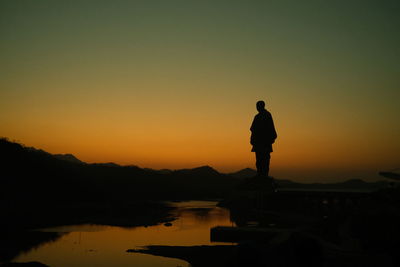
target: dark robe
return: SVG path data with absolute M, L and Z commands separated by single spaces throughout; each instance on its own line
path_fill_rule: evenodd
M 254 118 L 253 122 L 250 129 L 251 131 L 251 143 L 253 147 L 252 150 L 254 152 L 262 151 L 263 152 L 273 152 L 272 145 L 277 137 L 277 134 L 275 129 L 273 120 L 271 114 L 267 110 L 263 110 L 257 114 Z

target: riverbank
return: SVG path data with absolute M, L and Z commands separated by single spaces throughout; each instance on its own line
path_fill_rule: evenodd
M 52 267 L 67 267 L 74 266 L 79 267 L 94 266 L 99 262 L 115 266 L 168 266 L 172 267 L 181 266 L 187 266 L 187 262 L 176 258 L 159 257 L 141 253 L 124 253 L 127 248 L 138 248 L 154 244 L 158 244 L 166 246 L 210 246 L 215 244 L 210 241 L 210 229 L 218 225 L 232 225 L 227 209 L 216 207 L 216 201 L 194 201 L 168 202 L 173 208 L 170 212 L 170 218 L 176 219 L 167 223 L 161 223 L 153 225 L 131 227 L 84 224 L 48 228 L 40 230 L 46 232 L 56 232 L 61 234 L 59 238 L 42 246 L 38 244 L 36 248 L 18 256 L 14 261 L 21 262 L 38 261 Z
M 36 229 L 54 227 L 68 225 L 91 224 L 105 225 L 127 227 L 150 226 L 170 222 L 175 219 L 172 214 L 173 208 L 164 202 L 146 201 L 133 201 L 129 203 L 92 203 L 88 202 L 74 203 L 49 203 L 46 205 L 40 205 L 40 203 L 26 203 L 26 205 L 14 207 L 11 210 L 3 209 L 4 218 L 0 223 L 0 263 L 6 263 L 12 261 L 15 257 L 21 253 L 49 242 L 52 242 L 60 238 L 64 234 L 60 233 L 36 231 Z

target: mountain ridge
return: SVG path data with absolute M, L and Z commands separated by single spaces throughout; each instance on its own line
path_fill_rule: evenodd
M 8 149 L 12 155 L 16 153 L 21 155 L 14 157 L 14 161 L 25 157 L 25 159 L 29 158 L 29 162 L 37 162 L 39 165 L 31 167 L 35 169 L 40 169 L 38 166 L 42 163 L 41 168 L 48 171 L 52 168 L 51 172 L 65 178 L 69 175 L 73 177 L 72 175 L 92 177 L 86 179 L 91 181 L 102 180 L 105 184 L 107 179 L 98 177 L 110 176 L 114 177 L 113 180 L 129 179 L 146 180 L 142 183 L 147 183 L 152 179 L 159 180 L 165 183 L 165 178 L 176 183 L 181 183 L 186 185 L 182 188 L 189 188 L 197 186 L 188 184 L 191 181 L 203 185 L 207 183 L 211 185 L 218 185 L 218 188 L 225 188 L 225 184 L 221 183 L 222 179 L 226 183 L 226 189 L 233 189 L 233 185 L 243 180 L 256 176 L 257 172 L 253 169 L 249 168 L 245 168 L 235 172 L 229 173 L 221 173 L 210 166 L 201 166 L 192 168 L 172 170 L 166 169 L 156 170 L 148 168 L 143 168 L 133 165 L 120 165 L 112 162 L 106 163 L 87 163 L 79 159 L 72 154 L 52 154 L 43 150 L 32 147 L 28 147 L 18 143 L 9 141 L 7 138 L 0 138 L 0 145 L 3 149 L 0 153 L 3 162 L 9 160 L 4 152 Z M 333 188 L 337 189 L 344 188 L 348 189 L 363 188 L 380 188 L 386 186 L 387 182 L 380 181 L 369 183 L 360 179 L 350 179 L 342 182 L 332 183 L 310 183 L 306 184 L 287 180 L 276 179 L 277 184 L 282 187 L 289 188 L 323 188 Z M 11 160 L 10 165 L 18 163 Z M 20 156 L 24 153 L 24 157 Z

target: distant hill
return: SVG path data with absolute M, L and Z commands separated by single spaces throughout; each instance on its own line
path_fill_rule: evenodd
M 165 174 L 169 174 L 173 172 L 173 171 L 169 169 L 165 169 L 157 170 L 149 168 L 144 168 L 145 171 L 153 172 L 154 173 Z
M 257 175 L 257 171 L 253 169 L 249 168 L 244 168 L 246 169 L 243 169 L 233 173 L 230 173 L 229 175 L 236 178 L 248 178 L 253 177 Z
M 124 167 L 120 165 L 112 162 L 108 162 L 106 163 L 94 163 L 90 164 L 93 166 L 97 166 L 110 167 L 117 168 Z M 139 167 L 130 166 L 129 167 L 133 168 L 137 168 Z
M 55 158 L 63 160 L 72 162 L 82 164 L 86 164 L 86 163 L 80 160 L 73 155 L 71 154 L 53 154 L 53 155 Z
M 223 175 L 211 167 L 209 166 L 200 166 L 202 167 L 198 167 L 191 169 L 186 169 L 176 170 L 171 173 L 174 173 L 176 175 L 191 175 L 209 177 L 213 177 Z
M 354 190 L 358 189 L 363 190 L 372 190 L 377 189 L 384 188 L 388 187 L 388 181 L 367 182 L 360 179 L 350 179 L 343 182 L 331 183 L 303 183 L 295 182 L 290 180 L 282 179 L 275 179 L 275 181 L 279 187 L 283 188 L 310 189 L 310 190 L 315 189 L 315 190 L 320 189 L 343 190 Z M 249 168 L 245 168 L 236 172 L 230 173 L 229 176 L 234 177 L 240 179 L 246 179 L 254 177 L 257 175 L 257 171 L 253 169 Z
M 21 200 L 38 200 L 59 199 L 67 200 L 74 199 L 78 201 L 83 200 L 94 201 L 92 200 L 118 201 L 136 199 L 186 199 L 219 198 L 223 197 L 233 189 L 237 183 L 236 179 L 218 172 L 211 167 L 205 166 L 192 169 L 176 170 L 177 171 L 143 169 L 136 166 L 123 166 L 113 163 L 104 163 L 86 164 L 70 154 L 62 155 L 53 155 L 45 151 L 34 148 L 27 147 L 21 144 L 2 138 L 0 142 L 0 168 L 3 174 L 0 178 L 0 198 L 17 198 Z
M 42 150 L 22 145 L 3 138 L 0 141 L 0 169 L 2 173 L 0 180 L 0 198 L 18 198 L 22 201 L 27 200 L 70 199 L 91 201 L 95 200 L 114 201 L 119 201 L 135 199 L 185 199 L 222 198 L 231 192 L 244 179 L 255 176 L 256 171 L 248 168 L 229 174 L 223 174 L 208 166 L 203 166 L 191 169 L 173 170 L 158 170 L 146 169 L 135 166 L 123 166 L 113 163 L 101 163 L 87 164 L 70 154 L 58 154 L 54 155 Z M 368 183 L 362 180 L 349 180 L 344 182 L 327 184 L 319 183 L 309 184 L 297 183 L 292 181 L 276 179 L 277 184 L 281 187 L 287 188 L 330 189 L 375 189 L 387 186 L 386 182 Z

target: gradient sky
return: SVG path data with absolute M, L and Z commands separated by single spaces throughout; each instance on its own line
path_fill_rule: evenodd
M 299 181 L 330 181 L 351 178 L 376 179 L 378 171 L 400 168 L 400 1 L 297 1 L 217 1 L 114 1 L 4 1 L 0 1 L 0 135 L 54 153 L 70 153 L 87 162 L 113 162 L 153 168 L 188 168 L 207 164 L 226 173 L 254 165 L 254 156 L 249 145 L 250 125 L 254 115 L 256 100 L 265 100 L 274 118 L 278 134 L 271 162 L 271 174 L 277 178 L 287 178 Z

